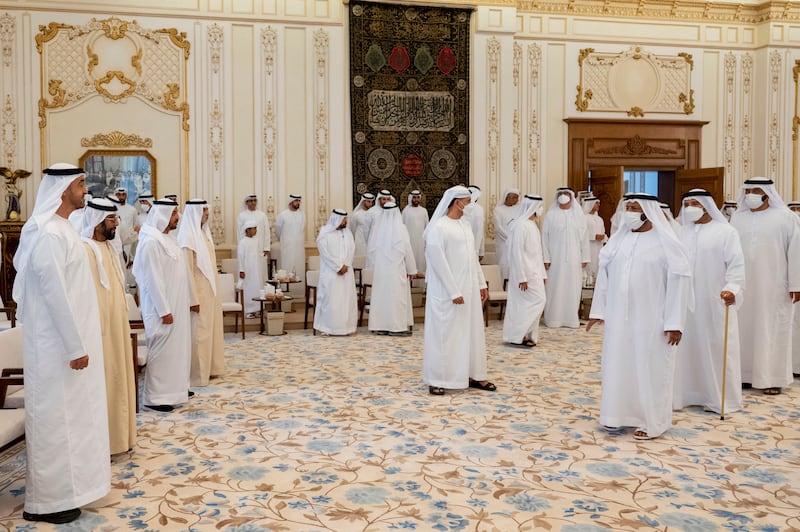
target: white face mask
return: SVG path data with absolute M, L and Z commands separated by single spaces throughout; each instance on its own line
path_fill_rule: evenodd
M 150 209 L 151 209 L 151 205 L 142 203 L 141 206 L 142 211 L 145 213 L 149 213 Z
M 762 195 L 758 194 L 746 194 L 745 197 L 744 202 L 747 207 L 751 209 L 755 209 L 761 206 L 763 203 Z
M 704 212 L 702 208 L 694 206 L 685 206 L 683 210 L 684 211 L 683 215 L 686 220 L 692 223 L 696 222 L 703 216 Z
M 632 230 L 636 230 L 640 228 L 645 223 L 646 219 L 642 221 L 643 213 L 635 212 L 625 212 L 625 219 L 628 225 Z
M 736 208 L 732 207 L 726 207 L 723 211 L 723 213 L 729 216 L 731 216 L 736 210 Z
M 558 196 L 557 200 L 560 205 L 564 205 L 568 204 L 571 200 L 570 196 L 566 194 L 563 194 Z
M 537 217 L 541 218 L 543 211 L 543 206 L 540 205 L 540 206 L 536 208 L 535 213 Z

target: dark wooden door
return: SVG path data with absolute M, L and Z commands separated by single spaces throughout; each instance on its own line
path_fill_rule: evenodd
M 718 207 L 721 206 L 724 200 L 724 167 L 718 167 L 716 168 L 704 168 L 680 170 L 676 170 L 675 174 L 674 199 L 673 204 L 675 211 L 679 211 L 681 203 L 681 195 L 690 190 L 696 188 L 701 188 L 709 191 L 712 195 Z
M 600 201 L 600 206 L 599 215 L 603 218 L 606 230 L 606 234 L 610 234 L 611 222 L 611 218 L 616 210 L 617 204 L 624 193 L 624 166 L 613 166 L 611 167 L 599 167 L 591 169 L 589 179 L 591 191 Z

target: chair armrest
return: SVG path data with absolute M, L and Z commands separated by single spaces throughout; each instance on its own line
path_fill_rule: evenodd
M 131 329 L 144 329 L 145 327 L 143 321 L 144 320 L 129 320 L 129 324 Z
M 0 408 L 4 408 L 8 387 L 8 386 L 13 385 L 24 385 L 24 381 L 22 377 L 0 377 Z
M 9 377 L 13 375 L 23 375 L 23 368 L 3 368 L 2 371 L 1 376 L 4 377 Z
M 244 290 L 241 288 L 237 289 L 236 290 L 236 296 L 237 302 L 239 302 L 242 308 L 242 312 L 244 309 L 244 303 L 245 305 L 244 296 Z

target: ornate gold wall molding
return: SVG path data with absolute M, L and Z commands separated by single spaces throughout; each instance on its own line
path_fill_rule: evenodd
M 795 88 L 794 95 L 794 115 L 792 121 L 792 145 L 793 149 L 792 166 L 792 198 L 799 198 L 800 178 L 800 148 L 798 145 L 798 138 L 800 130 L 800 60 L 796 60 L 792 70 L 793 80 Z
M 669 113 L 692 114 L 694 110 L 694 91 L 691 87 L 692 57 L 689 53 L 681 53 L 676 56 L 660 56 L 644 51 L 640 46 L 633 46 L 628 50 L 617 53 L 600 53 L 591 48 L 581 49 L 578 56 L 579 82 L 577 88 L 576 107 L 580 112 L 590 111 L 627 112 L 628 116 L 641 117 L 648 113 Z
M 17 135 L 16 112 L 10 95 L 7 93 L 2 109 L 2 117 L 0 120 L 0 140 L 2 143 L 2 162 L 5 166 L 12 167 L 16 156 L 18 139 Z
M 96 94 L 111 102 L 123 102 L 133 95 L 140 97 L 154 105 L 182 115 L 182 126 L 185 132 L 189 129 L 189 107 L 186 87 L 187 63 L 190 46 L 185 34 L 173 28 L 150 30 L 142 27 L 136 22 L 112 17 L 104 20 L 91 19 L 87 25 L 75 26 L 53 22 L 40 26 L 35 39 L 41 61 L 42 95 L 38 103 L 40 121 L 39 128 L 44 129 L 47 123 L 47 110 L 65 107 Z
M 3 63 L 4 67 L 10 67 L 12 63 L 12 58 L 13 44 L 16 33 L 16 26 L 15 19 L 5 12 L 0 18 L 0 45 Z
M 721 22 L 754 24 L 779 21 L 796 22 L 800 19 L 800 2 L 779 0 L 766 2 L 756 5 L 746 5 L 739 3 L 693 1 L 688 0 L 526 0 L 516 0 L 517 12 L 531 13 L 590 16 L 601 18 L 629 18 L 674 21 L 700 21 L 717 23 Z
M 143 148 L 151 148 L 153 143 L 151 138 L 144 138 L 137 134 L 126 134 L 119 131 L 114 131 L 107 134 L 98 133 L 90 138 L 82 137 L 80 143 L 82 147 L 97 147 L 120 148 L 136 147 Z

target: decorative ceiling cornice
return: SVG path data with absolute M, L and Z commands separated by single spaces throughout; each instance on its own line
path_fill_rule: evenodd
M 651 19 L 674 21 L 693 21 L 756 24 L 767 22 L 800 21 L 800 1 L 770 1 L 758 4 L 746 5 L 740 3 L 710 2 L 687 0 L 517 0 L 516 5 L 518 12 L 547 14 L 578 15 L 597 17 Z

